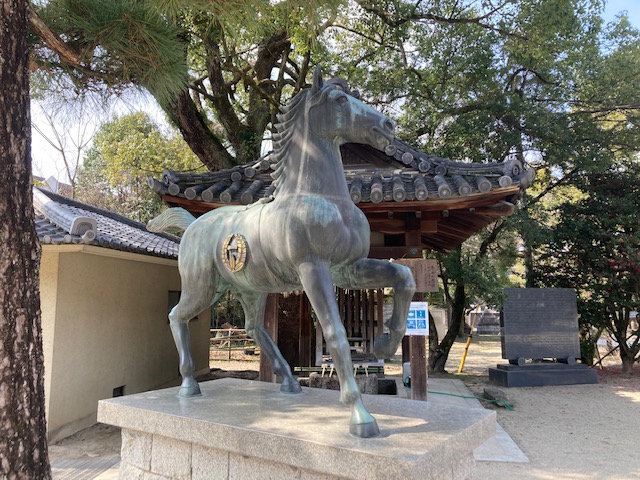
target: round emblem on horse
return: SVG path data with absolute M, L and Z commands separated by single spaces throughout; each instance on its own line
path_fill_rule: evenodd
M 227 270 L 231 272 L 236 273 L 240 271 L 245 267 L 248 247 L 245 237 L 238 233 L 233 233 L 226 238 L 222 247 L 222 261 Z

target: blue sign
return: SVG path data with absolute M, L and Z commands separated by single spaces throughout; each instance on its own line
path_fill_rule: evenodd
M 428 310 L 428 302 L 411 302 L 406 325 L 406 335 L 418 335 L 427 336 L 429 335 Z

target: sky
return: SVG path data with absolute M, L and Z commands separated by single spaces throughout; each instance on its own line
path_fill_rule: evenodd
M 640 28 L 640 0 L 609 0 L 606 5 L 603 16 L 604 20 L 610 20 L 614 18 L 616 14 L 622 11 L 627 11 L 630 22 L 637 28 Z
M 66 128 L 57 128 L 59 135 L 67 145 L 67 153 L 71 158 L 77 154 L 77 149 L 73 143 L 83 143 L 90 139 L 91 134 L 97 130 L 99 124 L 107 120 L 116 113 L 121 114 L 142 110 L 149 112 L 158 123 L 163 123 L 163 116 L 153 100 L 140 98 L 121 102 L 113 106 L 110 112 L 94 112 L 90 115 L 83 115 L 74 125 L 72 121 Z M 34 128 L 32 134 L 32 154 L 34 175 L 46 178 L 53 176 L 63 182 L 67 181 L 61 154 Z M 640 0 L 608 0 L 603 15 L 604 21 L 611 21 L 620 11 L 626 11 L 632 25 L 640 30 Z M 38 110 L 37 104 L 32 109 L 32 120 L 43 134 L 56 143 L 55 132 L 47 121 Z

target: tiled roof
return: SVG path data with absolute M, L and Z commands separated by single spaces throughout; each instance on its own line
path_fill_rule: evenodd
M 145 225 L 112 212 L 85 204 L 34 186 L 33 190 L 36 218 L 36 229 L 40 242 L 44 244 L 84 244 L 163 258 L 178 259 L 179 238 L 168 234 L 153 233 L 146 230 Z
M 498 163 L 479 163 L 457 162 L 418 151 L 399 139 L 395 139 L 383 153 L 364 145 L 348 144 L 342 148 L 346 180 L 354 203 L 368 203 L 416 201 L 428 203 L 434 200 L 450 200 L 475 194 L 482 194 L 508 187 L 519 187 L 523 191 L 533 179 L 533 169 L 525 170 L 517 159 Z M 224 170 L 199 174 L 165 171 L 161 179 L 148 178 L 150 187 L 163 197 L 167 195 L 214 204 L 248 204 L 272 194 L 274 190 L 271 176 L 273 172 L 268 154 L 254 163 Z M 376 165 L 358 165 L 358 159 L 376 160 Z
M 421 247 L 437 251 L 449 251 L 486 226 L 494 222 L 498 217 L 511 215 L 519 198 L 534 178 L 534 169 L 525 169 L 519 161 L 512 159 L 501 162 L 456 162 L 417 150 L 401 140 L 396 139 L 383 151 L 361 144 L 345 144 L 341 148 L 345 177 L 352 200 L 368 218 L 371 230 L 386 235 L 396 235 L 419 231 Z M 161 179 L 149 178 L 149 186 L 171 206 L 180 206 L 197 215 L 225 205 L 237 205 L 248 204 L 270 196 L 274 193 L 273 170 L 270 153 L 252 163 L 218 171 L 199 174 L 164 171 Z M 389 255 L 389 252 L 375 252 L 375 255 Z

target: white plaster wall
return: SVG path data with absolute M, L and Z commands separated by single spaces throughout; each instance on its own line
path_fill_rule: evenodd
M 55 316 L 57 301 L 57 287 L 58 261 L 59 257 L 56 252 L 51 252 L 47 253 L 43 252 L 40 265 L 40 292 L 42 319 L 42 331 L 45 371 L 45 400 L 50 399 L 51 381 L 52 375 L 50 374 L 53 357 L 53 348 L 55 324 Z
M 116 257 L 99 254 L 100 248 L 86 248 L 82 250 L 58 253 L 56 286 L 44 284 L 54 276 L 47 275 L 42 282 L 43 312 L 43 320 L 49 332 L 45 343 L 45 372 L 47 387 L 47 415 L 50 441 L 64 437 L 95 422 L 98 400 L 112 397 L 114 389 L 123 386 L 125 395 L 140 392 L 177 382 L 179 378 L 178 357 L 167 320 L 168 291 L 180 291 L 180 280 L 176 262 L 159 261 L 142 255 L 122 254 Z M 209 327 L 209 313 L 205 312 L 190 322 L 193 355 L 197 372 L 208 371 Z M 55 326 L 51 327 L 52 315 L 44 308 L 54 304 L 49 297 L 55 297 Z M 55 263 L 44 258 L 50 253 L 45 251 L 43 257 L 43 266 L 52 270 Z
M 439 340 L 441 341 L 446 334 L 448 329 L 448 320 L 447 311 L 443 308 L 436 308 L 430 306 L 429 309 L 430 314 L 434 317 L 434 320 Z

